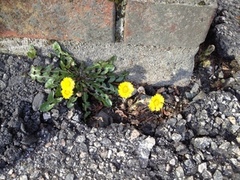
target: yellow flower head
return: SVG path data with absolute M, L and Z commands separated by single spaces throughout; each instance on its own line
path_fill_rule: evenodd
M 61 93 L 62 93 L 63 98 L 68 99 L 73 95 L 73 90 L 71 89 L 62 89 Z
M 73 90 L 75 85 L 75 83 L 73 79 L 69 77 L 65 77 L 61 82 L 61 88 L 65 90 L 66 89 Z
M 164 97 L 162 95 L 158 94 L 155 95 L 151 98 L 148 106 L 151 111 L 160 111 L 161 107 L 162 108 L 164 104 Z
M 123 82 L 119 84 L 118 89 L 119 96 L 123 98 L 127 98 L 131 97 L 134 90 L 134 89 L 133 85 L 129 82 Z

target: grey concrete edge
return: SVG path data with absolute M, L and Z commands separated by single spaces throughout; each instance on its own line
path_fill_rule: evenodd
M 131 81 L 138 83 L 146 83 L 158 86 L 170 85 L 183 86 L 188 85 L 193 72 L 194 62 L 194 57 L 198 50 L 198 47 L 188 48 L 172 47 L 170 48 L 154 46 L 132 45 L 121 43 L 100 43 L 96 44 L 75 42 L 71 41 L 59 41 L 63 48 L 75 57 L 79 61 L 93 62 L 99 60 L 105 60 L 115 55 L 118 58 L 115 64 L 117 68 L 117 72 L 126 70 L 126 71 L 130 72 L 128 79 Z M 30 45 L 33 45 L 38 51 L 38 55 L 43 56 L 49 56 L 52 51 L 52 41 L 41 39 L 15 38 L 0 38 L 0 52 L 9 54 L 24 55 L 28 52 Z

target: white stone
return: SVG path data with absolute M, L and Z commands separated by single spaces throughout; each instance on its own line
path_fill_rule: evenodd
M 174 166 L 176 164 L 176 160 L 174 158 L 170 160 L 169 163 L 170 165 Z
M 19 178 L 19 180 L 28 180 L 28 179 L 27 175 L 21 175 Z
M 175 142 L 179 142 L 181 140 L 182 136 L 180 134 L 174 133 L 173 132 L 172 137 L 173 141 Z
M 139 137 L 140 135 L 139 131 L 135 129 L 131 132 L 130 139 L 131 141 Z
M 199 165 L 198 166 L 198 172 L 202 173 L 204 170 L 207 170 L 207 163 L 205 162 Z
M 184 172 L 182 167 L 180 166 L 179 165 L 176 169 L 176 175 L 178 179 L 183 179 L 184 175 Z
M 227 119 L 234 125 L 236 124 L 236 120 L 235 117 L 231 116 L 230 115 Z

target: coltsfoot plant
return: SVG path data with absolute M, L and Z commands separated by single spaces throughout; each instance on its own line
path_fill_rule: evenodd
M 67 102 L 67 107 L 69 108 L 73 107 L 78 98 L 81 98 L 82 106 L 84 113 L 85 111 L 84 118 L 85 119 L 89 116 L 91 112 L 90 103 L 90 96 L 101 102 L 104 106 L 108 107 L 112 107 L 111 95 L 118 95 L 118 90 L 116 86 L 118 83 L 124 81 L 128 73 L 124 72 L 119 74 L 114 73 L 115 69 L 114 62 L 116 59 L 115 55 L 109 59 L 105 61 L 101 61 L 93 63 L 92 65 L 88 65 L 84 62 L 76 63 L 72 56 L 66 52 L 63 51 L 60 46 L 56 41 L 53 45 L 54 52 L 59 59 L 59 66 L 47 65 L 46 67 L 36 66 L 32 66 L 29 74 L 31 78 L 41 83 L 44 83 L 44 88 L 51 90 L 46 100 L 40 107 L 40 111 L 45 112 L 50 110 L 59 103 L 64 100 Z
M 204 67 L 205 68 L 210 67 L 211 65 L 211 61 L 210 56 L 215 50 L 215 46 L 213 45 L 209 45 L 206 50 L 202 52 L 199 56 L 200 66 Z
M 137 105 L 139 103 L 147 105 L 150 110 L 150 111 L 155 112 L 155 111 L 159 111 L 163 108 L 164 102 L 165 101 L 163 96 L 162 95 L 158 93 L 151 97 L 145 95 L 145 91 L 143 87 L 142 89 L 144 90 L 139 93 L 139 97 L 135 100 L 135 103 L 133 103 L 133 106 Z M 125 100 L 132 97 L 134 94 L 135 89 L 131 82 L 129 82 L 125 81 L 125 82 L 120 83 L 118 87 L 118 92 L 119 96 L 123 98 Z M 144 94 L 144 99 L 140 98 L 141 94 Z

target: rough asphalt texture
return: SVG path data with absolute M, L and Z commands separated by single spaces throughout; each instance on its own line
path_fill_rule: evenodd
M 218 0 L 218 5 L 219 5 L 216 18 L 214 19 L 212 31 L 216 42 L 218 53 L 225 58 L 230 59 L 230 60 L 235 59 L 240 63 L 240 4 L 239 0 Z
M 33 179 L 64 179 L 68 180 L 79 179 L 187 179 L 212 179 L 216 180 L 227 179 L 240 179 L 240 108 L 239 99 L 230 92 L 216 91 L 208 93 L 206 98 L 194 101 L 180 114 L 164 122 L 155 129 L 154 136 L 148 136 L 141 133 L 130 125 L 113 124 L 106 128 L 90 128 L 79 121 L 82 115 L 78 109 L 67 110 L 63 104 L 48 113 L 41 114 L 38 110 L 39 106 L 45 97 L 43 86 L 31 80 L 27 74 L 32 63 L 29 59 L 1 54 L 0 59 L 0 132 L 0 179 L 18 179 L 22 180 Z M 48 64 L 51 59 L 45 58 L 36 58 L 32 64 Z M 240 80 L 236 78 L 238 85 L 231 87 L 238 91 Z M 233 44 L 236 39 L 231 39 Z
M 79 121 L 82 115 L 77 109 L 69 110 L 63 105 L 54 109 L 49 113 L 40 114 L 38 110 L 39 105 L 43 98 L 44 89 L 41 85 L 33 81 L 27 76 L 32 60 L 5 55 L 1 55 L 0 74 L 2 78 L 1 83 L 0 142 L 0 179 L 116 179 L 215 179 L 238 179 L 240 175 L 240 151 L 239 147 L 240 139 L 240 105 L 238 99 L 229 92 L 219 91 L 209 93 L 206 98 L 194 102 L 180 114 L 164 122 L 156 128 L 153 136 L 146 136 L 129 125 L 113 124 L 106 128 L 90 128 Z M 32 64 L 49 63 L 48 57 L 43 61 L 37 57 Z

